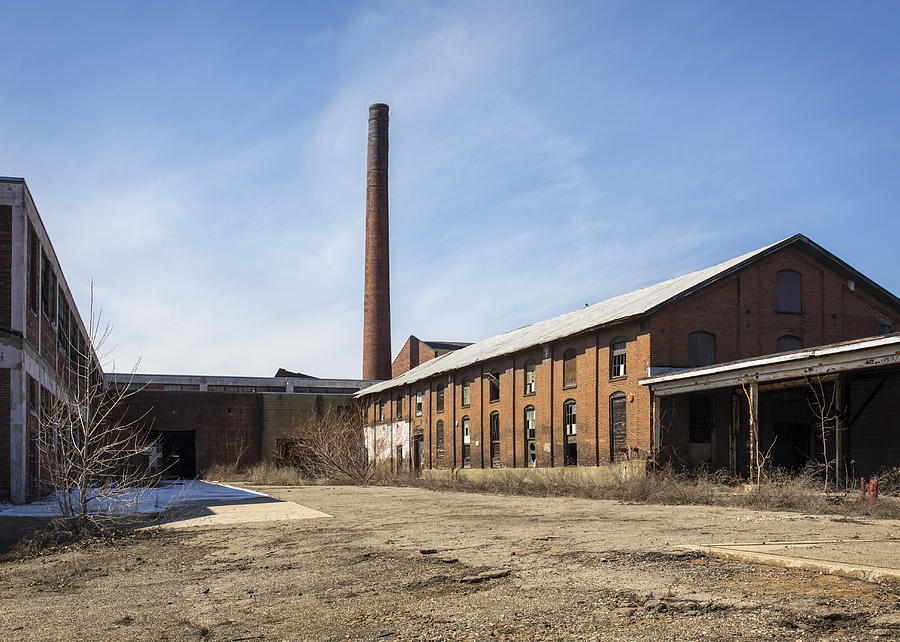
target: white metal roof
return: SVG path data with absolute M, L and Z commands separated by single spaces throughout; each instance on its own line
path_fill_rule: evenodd
M 483 361 L 547 343 L 582 332 L 647 313 L 699 287 L 709 283 L 761 256 L 796 241 L 801 241 L 816 245 L 800 234 L 737 257 L 714 266 L 614 297 L 571 312 L 488 338 L 431 360 L 395 378 L 375 384 L 357 393 L 356 396 L 365 396 L 398 387 L 475 364 Z

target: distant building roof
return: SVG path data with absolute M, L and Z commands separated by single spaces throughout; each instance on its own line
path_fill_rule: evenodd
M 473 344 L 470 342 L 460 342 L 438 341 L 423 341 L 421 342 L 433 350 L 437 351 L 441 350 L 446 351 L 453 351 Z
M 279 368 L 274 376 L 277 378 L 295 378 L 318 379 L 316 377 L 302 373 L 289 371 L 283 368 Z
M 651 313 L 737 271 L 766 256 L 791 245 L 797 245 L 841 273 L 853 279 L 896 309 L 900 309 L 900 299 L 866 277 L 800 233 L 778 242 L 707 268 L 623 294 L 577 310 L 479 341 L 468 346 L 440 356 L 406 372 L 396 378 L 375 384 L 356 394 L 360 396 L 376 393 L 475 364 L 483 361 L 547 343 L 576 334 Z

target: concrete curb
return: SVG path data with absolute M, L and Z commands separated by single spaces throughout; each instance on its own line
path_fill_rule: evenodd
M 887 580 L 900 581 L 900 569 L 813 559 L 796 556 L 747 550 L 743 546 L 801 546 L 814 544 L 819 545 L 857 543 L 861 540 L 838 540 L 836 541 L 765 542 L 737 544 L 703 545 L 689 545 L 679 546 L 680 549 L 701 552 L 721 557 L 743 561 L 749 561 L 779 567 L 799 569 L 842 576 L 866 581 L 875 582 Z M 877 540 L 864 540 L 870 542 Z

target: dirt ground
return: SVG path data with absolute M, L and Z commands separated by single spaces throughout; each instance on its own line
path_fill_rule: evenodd
M 874 541 L 900 536 L 900 522 L 758 512 L 728 508 L 627 505 L 601 500 L 517 497 L 441 492 L 413 488 L 295 487 L 262 489 L 270 494 L 329 514 L 334 517 L 179 529 L 153 529 L 109 543 L 100 542 L 0 564 L 0 639 L 320 640 L 571 639 L 887 639 L 900 637 L 900 585 L 872 583 L 836 576 L 718 559 L 680 550 L 679 545 L 837 538 Z

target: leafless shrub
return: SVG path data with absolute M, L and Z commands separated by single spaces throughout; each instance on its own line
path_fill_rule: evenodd
M 105 386 L 100 363 L 106 356 L 100 353 L 109 338 L 110 326 L 101 322 L 101 315 L 94 313 L 92 296 L 88 345 L 70 344 L 66 352 L 70 357 L 68 365 L 58 369 L 56 379 L 50 389 L 54 392 L 42 400 L 37 445 L 36 484 L 50 491 L 64 521 L 77 530 L 108 525 L 115 517 L 128 513 L 128 508 L 138 502 L 142 493 L 157 480 L 153 473 L 154 445 L 140 425 L 142 417 L 129 421 L 122 420 L 121 408 L 126 399 L 138 391 L 131 385 Z
M 249 449 L 249 444 L 243 431 L 225 431 L 218 438 L 218 452 L 222 453 L 221 459 L 206 471 L 206 477 L 219 480 L 234 479 L 238 476 L 245 456 Z
M 377 463 L 368 455 L 363 438 L 364 415 L 363 410 L 354 406 L 349 408 L 330 408 L 314 415 L 301 415 L 295 419 L 284 442 L 285 448 L 284 461 L 297 467 L 303 477 L 310 479 L 324 479 L 340 483 L 368 484 L 376 477 Z

